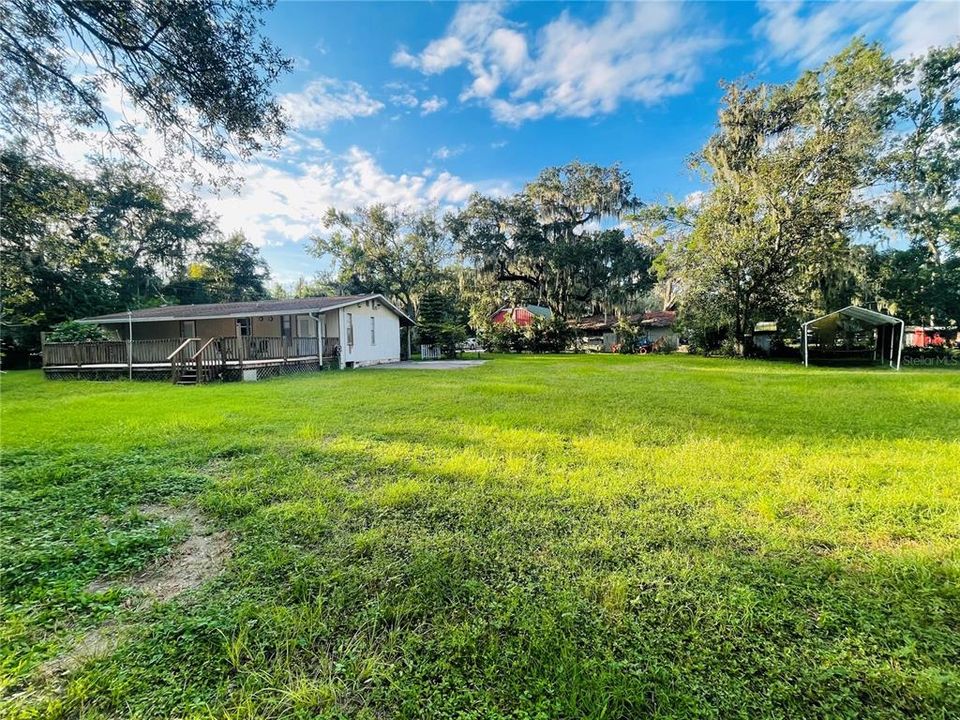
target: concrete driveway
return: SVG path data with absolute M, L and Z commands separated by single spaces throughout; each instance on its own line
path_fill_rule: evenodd
M 373 369 L 390 370 L 452 370 L 476 367 L 485 364 L 486 360 L 438 360 L 434 361 L 404 361 L 393 363 L 372 366 Z

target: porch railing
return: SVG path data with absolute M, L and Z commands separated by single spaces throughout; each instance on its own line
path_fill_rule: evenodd
M 56 343 L 44 341 L 41 352 L 43 367 L 63 366 L 81 368 L 87 366 L 169 366 L 174 362 L 187 362 L 204 367 L 236 364 L 241 366 L 248 361 L 271 360 L 287 361 L 300 358 L 317 358 L 320 348 L 318 338 L 250 337 L 178 338 L 125 341 L 121 340 Z

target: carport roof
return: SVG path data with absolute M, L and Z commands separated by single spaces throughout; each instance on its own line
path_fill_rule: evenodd
M 899 324 L 903 321 L 898 318 L 857 306 L 848 306 L 831 313 L 806 322 L 805 326 L 821 329 L 836 327 L 841 317 L 847 317 L 855 319 L 870 327 Z

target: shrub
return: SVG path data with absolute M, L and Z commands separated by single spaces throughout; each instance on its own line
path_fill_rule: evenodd
M 528 346 L 522 330 L 511 320 L 503 323 L 497 324 L 488 322 L 480 328 L 478 334 L 482 345 L 487 349 L 493 352 L 505 353 L 514 352 L 521 352 Z
M 526 348 L 535 353 L 552 352 L 563 352 L 568 348 L 572 340 L 573 332 L 563 319 L 555 316 L 549 319 L 536 316 L 531 323 L 524 331 L 523 335 L 526 342 Z
M 98 325 L 85 324 L 75 321 L 64 321 L 53 326 L 47 337 L 48 342 L 75 342 L 98 341 L 111 339 L 109 335 L 103 328 Z

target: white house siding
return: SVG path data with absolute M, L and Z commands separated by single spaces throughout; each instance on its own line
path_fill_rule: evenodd
M 355 366 L 370 365 L 400 361 L 400 326 L 399 317 L 389 308 L 376 300 L 372 300 L 351 305 L 341 309 L 344 331 L 341 341 L 343 363 L 351 363 Z M 347 341 L 347 313 L 352 314 L 354 330 L 352 347 Z M 375 343 L 371 343 L 371 317 L 376 325 Z M 337 313 L 329 313 L 335 317 Z

